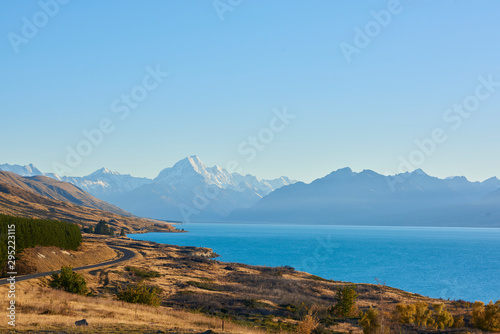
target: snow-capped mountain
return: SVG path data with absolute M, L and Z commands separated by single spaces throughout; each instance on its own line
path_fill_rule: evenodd
M 0 171 L 3 171 L 12 172 L 22 176 L 34 176 L 43 175 L 43 173 L 38 170 L 33 164 L 25 165 L 26 166 L 16 165 L 4 164 L 0 164 Z
M 277 189 L 295 182 L 285 177 L 273 180 L 261 180 L 251 175 L 243 176 L 237 173 L 230 173 L 226 170 L 218 166 L 208 167 L 196 156 L 192 156 L 177 162 L 174 166 L 162 170 L 152 183 L 144 185 L 116 199 L 113 203 L 135 214 L 153 218 L 189 221 L 201 221 L 220 220 L 234 210 L 249 207 L 265 196 Z
M 282 187 L 296 182 L 286 177 L 282 177 L 272 180 L 261 180 L 254 176 L 249 174 L 244 176 L 237 173 L 230 174 L 228 171 L 218 166 L 208 167 L 196 156 L 191 156 L 178 162 L 172 167 L 162 170 L 154 182 L 172 185 L 195 185 L 202 182 L 208 185 L 216 186 L 222 189 L 227 189 L 242 192 L 247 190 L 251 190 L 257 193 L 261 197 L 265 196 L 273 191 Z
M 217 166 L 209 168 L 196 156 L 191 156 L 178 162 L 172 167 L 167 168 L 161 171 L 159 175 L 154 180 L 154 182 L 175 185 L 181 184 L 188 185 L 202 181 L 208 184 L 215 185 L 221 188 L 225 188 L 232 183 L 232 176 L 226 171 Z

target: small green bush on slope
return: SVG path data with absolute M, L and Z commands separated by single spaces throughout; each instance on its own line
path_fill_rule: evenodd
M 50 282 L 50 286 L 54 288 L 63 290 L 67 292 L 74 293 L 82 295 L 87 295 L 88 291 L 85 278 L 81 275 L 73 271 L 69 265 L 68 267 L 62 266 L 60 274 L 53 274 Z

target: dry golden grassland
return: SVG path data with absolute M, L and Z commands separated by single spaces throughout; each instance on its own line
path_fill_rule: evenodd
M 178 333 L 201 332 L 211 329 L 219 331 L 222 324 L 220 319 L 164 307 L 157 308 L 153 307 L 127 303 L 104 297 L 85 297 L 37 285 L 31 282 L 20 282 L 17 288 L 19 292 L 16 296 L 18 322 L 16 328 L 19 332 L 40 331 L 48 331 L 70 333 L 121 333 L 171 331 Z M 257 330 L 252 330 L 226 322 L 224 333 L 263 333 Z M 89 324 L 89 328 L 76 328 L 73 322 L 86 318 Z M 6 287 L 1 287 L 0 291 L 2 304 L 5 304 Z M 9 332 L 4 322 L 0 328 L 0 332 L 4 333 Z

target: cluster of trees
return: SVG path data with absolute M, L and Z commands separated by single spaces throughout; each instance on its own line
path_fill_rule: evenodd
M 59 274 L 53 274 L 49 285 L 54 288 L 63 290 L 67 292 L 83 295 L 87 295 L 89 293 L 87 287 L 87 283 L 84 277 L 78 273 L 74 272 L 70 266 L 67 267 L 63 266 Z
M 30 248 L 37 246 L 53 246 L 65 249 L 75 250 L 81 245 L 82 237 L 80 229 L 76 224 L 52 220 L 44 220 L 16 217 L 4 215 L 0 215 L 0 264 L 3 269 L 8 257 L 8 239 L 8 232 L 10 226 L 10 231 L 15 225 L 15 253 L 19 254 L 23 249 Z
M 405 324 L 413 324 L 420 327 L 427 327 L 435 329 L 442 329 L 454 327 L 463 327 L 464 324 L 463 317 L 453 317 L 446 309 L 443 303 L 436 303 L 429 306 L 425 301 L 412 304 L 397 304 L 395 312 L 395 319 L 398 323 Z
M 500 299 L 496 303 L 490 302 L 487 306 L 482 302 L 475 302 L 472 306 L 472 315 L 471 313 L 472 322 L 471 320 L 473 326 L 484 331 L 491 332 L 500 332 Z
M 103 220 L 100 220 L 98 224 L 94 227 L 92 226 L 84 227 L 83 232 L 87 233 L 103 235 L 115 236 L 117 235 L 116 230 L 115 228 L 109 226 L 109 224 Z M 125 230 L 123 227 L 119 235 L 122 236 L 126 236 Z
M 466 326 L 463 316 L 459 315 L 454 316 L 448 311 L 443 303 L 428 304 L 424 302 L 419 302 L 412 304 L 398 304 L 395 309 L 392 318 L 393 324 L 407 324 L 422 328 L 436 329 L 443 330 L 449 328 L 462 328 Z M 483 302 L 476 302 L 472 304 L 472 310 L 469 314 L 470 323 L 467 324 L 468 327 L 476 328 L 486 332 L 500 332 L 500 300 L 495 303 L 491 302 L 486 306 Z M 371 308 L 362 314 L 359 322 L 363 329 L 364 334 L 388 333 L 388 329 L 383 326 L 381 320 L 381 316 L 378 310 Z

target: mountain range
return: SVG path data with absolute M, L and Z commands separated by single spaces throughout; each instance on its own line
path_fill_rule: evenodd
M 254 176 L 231 173 L 217 166 L 208 167 L 195 155 L 177 162 L 174 166 L 163 169 L 155 179 L 141 178 L 117 173 L 104 168 L 84 177 L 63 177 L 52 174 L 44 174 L 54 179 L 72 184 L 102 200 L 136 215 L 150 218 L 197 222 L 219 221 L 318 224 L 369 225 L 454 226 L 500 227 L 500 179 L 493 177 L 482 182 L 472 182 L 461 176 L 442 179 L 427 175 L 422 169 L 390 176 L 382 175 L 370 170 L 355 173 L 349 168 L 340 169 L 310 183 L 297 182 L 285 177 L 272 180 L 261 180 Z M 34 165 L 25 166 L 11 165 L 0 165 L 0 169 L 12 170 L 21 175 L 34 175 L 39 178 L 41 173 Z
M 351 225 L 384 225 L 439 226 L 457 226 L 500 227 L 500 180 L 494 177 L 482 182 L 470 182 L 464 177 L 454 177 L 443 179 L 430 176 L 421 170 L 390 176 L 385 176 L 369 170 L 356 173 L 347 167 L 334 172 L 309 184 L 299 182 L 275 191 L 261 200 L 250 208 L 233 211 L 227 219 L 232 221 L 255 222 L 301 223 Z
M 237 209 L 250 207 L 263 197 L 280 187 L 292 184 L 296 182 L 285 177 L 271 180 L 261 180 L 251 175 L 241 175 L 237 173 L 230 173 L 226 170 L 217 166 L 208 167 L 196 156 L 192 156 L 179 161 L 173 166 L 162 170 L 156 178 L 152 179 L 136 177 L 111 171 L 105 168 L 100 169 L 89 175 L 82 177 L 75 177 L 61 176 L 51 173 L 43 174 L 32 164 L 25 166 L 2 164 L 0 170 L 11 171 L 23 176 L 37 176 L 44 175 L 53 179 L 73 184 L 89 194 L 139 216 L 161 219 L 188 221 L 202 221 L 219 220 L 225 217 L 231 212 Z

